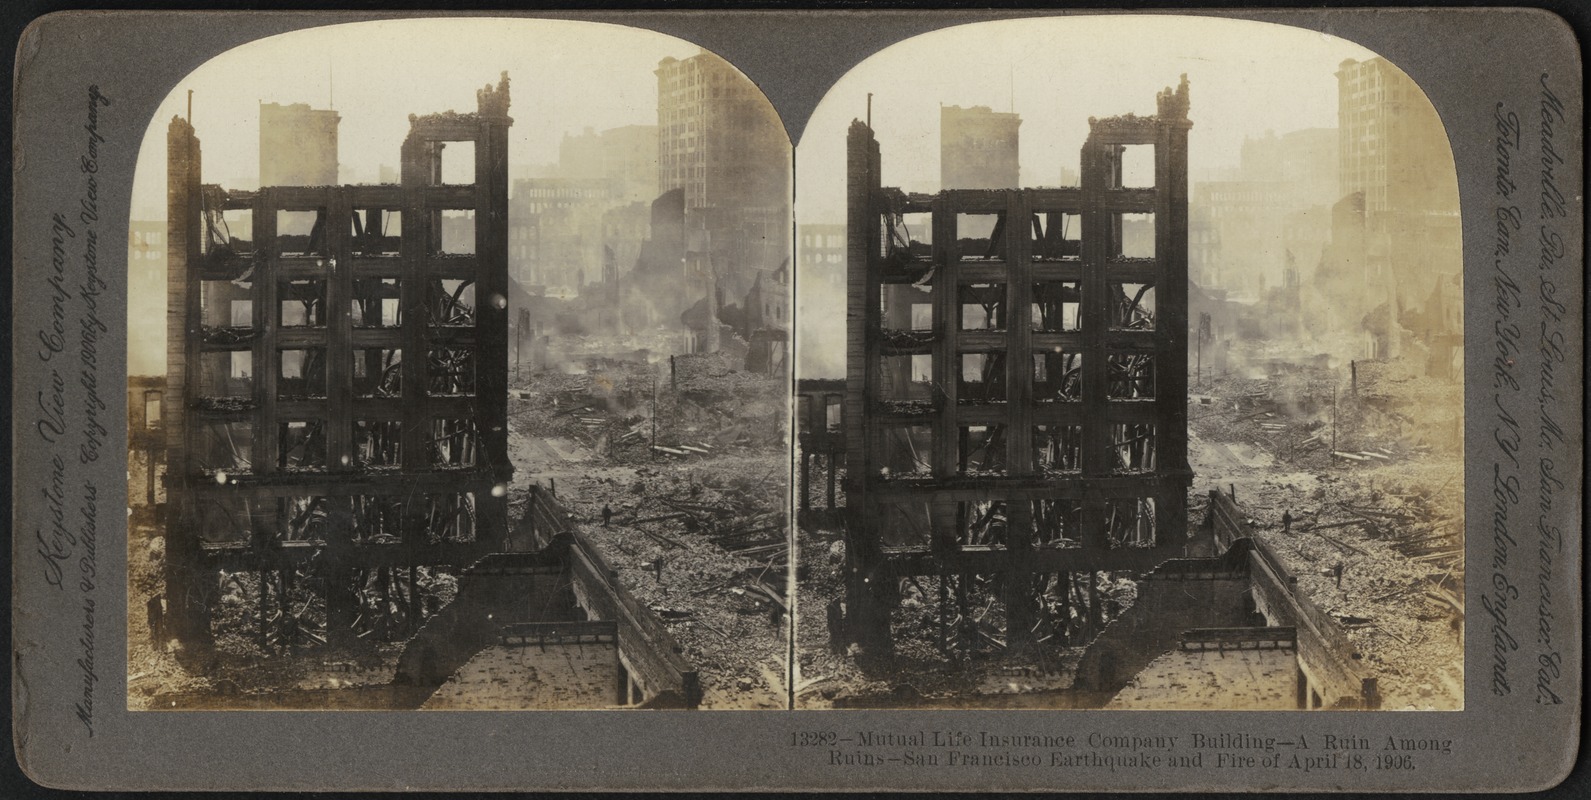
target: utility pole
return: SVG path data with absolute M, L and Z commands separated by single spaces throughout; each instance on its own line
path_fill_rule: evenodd
M 1334 454 L 1337 450 L 1337 388 L 1334 382 L 1333 388 L 1332 411 L 1332 445 L 1331 449 Z
M 652 427 L 651 442 L 652 446 L 656 446 L 657 442 L 657 402 L 658 380 L 654 374 L 652 398 Z

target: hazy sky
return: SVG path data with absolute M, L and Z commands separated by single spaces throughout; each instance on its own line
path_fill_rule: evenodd
M 891 46 L 847 73 L 823 99 L 804 131 L 797 153 L 800 210 L 806 222 L 843 222 L 843 165 L 846 129 L 852 120 L 866 117 L 868 92 L 873 93 L 872 119 L 882 150 L 884 184 L 922 191 L 938 190 L 940 105 L 983 106 L 1020 113 L 1021 178 L 1025 185 L 1057 185 L 1062 167 L 1077 170 L 1079 152 L 1088 130 L 1088 118 L 1127 114 L 1154 115 L 1156 93 L 1188 73 L 1191 86 L 1190 170 L 1235 165 L 1244 136 L 1337 125 L 1337 65 L 1346 58 L 1369 59 L 1376 54 L 1341 38 L 1270 23 L 1190 17 L 1118 16 L 1013 20 L 973 24 L 929 33 Z
M 408 130 L 408 115 L 454 110 L 462 113 L 476 111 L 475 91 L 508 70 L 511 81 L 510 165 L 555 162 L 562 134 L 637 124 L 656 124 L 656 67 L 663 57 L 687 58 L 701 51 L 690 43 L 653 32 L 597 23 L 514 19 L 363 21 L 294 32 L 251 42 L 212 59 L 179 83 L 156 115 L 142 147 L 134 193 L 134 219 L 164 219 L 165 129 L 174 115 L 184 115 L 188 89 L 194 90 L 193 122 L 203 147 L 204 181 L 234 188 L 253 188 L 258 178 L 258 107 L 261 102 L 307 103 L 316 108 L 334 107 L 340 114 L 339 151 L 343 182 L 375 182 L 380 165 L 399 167 L 399 147 Z
M 867 93 L 872 92 L 872 124 L 880 143 L 884 185 L 928 192 L 939 190 L 939 105 L 984 106 L 1020 114 L 1020 180 L 1027 186 L 1059 186 L 1062 167 L 1075 171 L 1090 117 L 1156 113 L 1156 93 L 1188 74 L 1191 94 L 1190 173 L 1237 164 L 1243 138 L 1337 124 L 1337 67 L 1343 59 L 1372 59 L 1376 54 L 1348 41 L 1320 33 L 1268 23 L 1179 16 L 1117 15 L 1001 21 L 973 24 L 925 34 L 887 48 L 849 71 L 820 102 L 797 145 L 797 217 L 799 223 L 844 223 L 844 146 L 849 123 L 867 114 Z M 835 378 L 843 372 L 844 296 L 798 277 L 798 345 L 803 375 Z
M 174 88 L 151 122 L 142 144 L 134 184 L 132 217 L 138 220 L 165 220 L 166 130 L 173 116 L 186 114 L 187 90 L 194 90 L 192 120 L 202 145 L 203 181 L 231 188 L 257 188 L 260 102 L 303 103 L 339 111 L 340 182 L 376 182 L 380 166 L 400 167 L 400 146 L 409 129 L 408 114 L 476 111 L 476 91 L 508 70 L 511 82 L 510 166 L 555 162 L 563 134 L 637 124 L 656 124 L 657 89 L 654 71 L 663 57 L 687 58 L 701 51 L 693 44 L 650 31 L 596 23 L 514 19 L 365 21 L 300 31 L 259 40 L 223 53 L 195 70 Z M 134 375 L 164 372 L 165 327 L 135 324 L 129 330 L 129 368 Z M 164 271 L 134 263 L 129 288 L 131 309 L 164 309 Z
M 817 107 L 797 151 L 797 217 L 800 222 L 843 222 L 845 127 L 866 114 L 866 94 L 873 92 L 873 125 L 881 140 L 885 183 L 923 192 L 937 190 L 939 105 L 984 105 L 1021 114 L 1021 166 L 1024 185 L 1056 185 L 1063 166 L 1074 169 L 1090 116 L 1155 113 L 1154 94 L 1188 72 L 1192 89 L 1191 171 L 1234 165 L 1244 136 L 1336 125 L 1336 65 L 1345 58 L 1373 58 L 1365 48 L 1323 34 L 1264 23 L 1189 17 L 1101 16 L 1001 21 L 962 26 L 915 37 L 876 54 L 844 76 Z M 700 51 L 693 44 L 652 32 L 595 23 L 539 20 L 460 19 L 367 21 L 289 33 L 240 46 L 207 62 L 178 85 L 149 124 L 134 185 L 134 219 L 164 219 L 165 130 L 172 116 L 185 113 L 188 89 L 194 90 L 192 119 L 203 146 L 205 182 L 252 189 L 258 177 L 258 107 L 261 102 L 302 103 L 339 110 L 342 182 L 374 182 L 381 164 L 396 168 L 409 113 L 475 110 L 475 91 L 507 70 L 512 81 L 510 164 L 552 163 L 564 133 L 656 122 L 656 64 L 664 57 L 686 58 Z M 844 336 L 836 317 L 810 310 L 843 311 L 843 299 L 802 296 L 803 336 L 816 329 Z M 152 330 L 133 342 L 134 369 L 157 367 L 163 336 Z M 145 275 L 133 281 L 133 303 L 163 304 L 163 276 Z M 804 341 L 804 362 L 826 346 L 817 336 Z

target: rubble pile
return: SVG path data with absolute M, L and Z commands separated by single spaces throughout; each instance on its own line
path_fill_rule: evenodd
M 784 446 L 787 399 L 783 382 L 767 376 L 737 370 L 723 354 L 683 355 L 656 364 L 601 358 L 586 361 L 581 372 L 554 370 L 538 372 L 513 393 L 518 401 L 512 405 L 519 433 L 526 436 L 572 440 L 615 463 L 644 463 L 711 456 L 727 451 L 743 453 Z
M 1023 653 L 1007 653 L 1003 632 L 1006 624 L 1004 605 L 996 600 L 1001 589 L 985 576 L 975 581 L 969 592 L 969 613 L 964 619 L 952 602 L 949 619 L 944 620 L 945 646 L 940 644 L 941 624 L 937 580 L 931 577 L 901 580 L 899 602 L 890 614 L 895 648 L 888 656 L 869 656 L 841 637 L 832 636 L 825 611 L 844 599 L 845 548 L 842 524 L 814 518 L 802 525 L 798 545 L 801 620 L 796 641 L 797 664 L 795 693 L 797 708 L 922 706 L 929 707 L 985 707 L 996 705 L 1064 707 L 1075 701 L 1067 695 L 1079 659 L 1099 628 L 1134 604 L 1137 586 L 1127 573 L 1095 573 L 1103 617 L 1092 629 L 1080 612 L 1085 576 L 1077 573 L 1067 636 L 1062 636 L 1048 618 L 1035 630 L 1036 646 Z M 1050 585 L 1044 599 L 1053 612 L 1060 583 Z
M 510 402 L 510 453 L 522 477 L 550 486 L 629 591 L 662 618 L 702 677 L 704 708 L 785 708 L 788 689 L 786 629 L 790 617 L 788 531 L 787 383 L 778 377 L 745 372 L 724 354 L 678 356 L 653 363 L 595 358 L 565 370 L 538 373 L 520 387 Z M 509 499 L 519 503 L 525 490 L 516 487 Z
M 1190 461 L 1200 484 L 1190 499 L 1202 507 L 1201 490 L 1233 491 L 1260 537 L 1272 545 L 1312 602 L 1344 624 L 1389 709 L 1450 709 L 1462 707 L 1464 534 L 1461 385 L 1422 377 L 1401 362 L 1360 362 L 1333 370 L 1317 364 L 1273 373 L 1269 378 L 1229 377 L 1205 382 L 1190 402 Z M 1334 417 L 1336 448 L 1331 447 Z
M 247 703 L 250 696 L 280 696 L 281 692 L 337 690 L 388 685 L 403 647 L 402 637 L 379 636 L 364 614 L 355 624 L 360 630 L 347 647 L 326 647 L 324 604 L 310 592 L 294 592 L 290 612 L 302 622 L 295 648 L 306 657 L 282 658 L 286 645 L 276 632 L 280 610 L 273 610 L 268 647 L 261 647 L 255 606 L 247 602 L 259 592 L 256 574 L 224 571 L 217 575 L 217 601 L 212 622 L 215 639 L 212 647 L 184 650 L 169 635 L 155 640 L 141 610 L 163 591 L 164 546 L 150 519 L 136 517 L 130 526 L 129 599 L 135 621 L 128 633 L 128 704 L 133 709 L 161 708 L 172 702 L 221 708 L 233 703 Z M 457 588 L 451 575 L 426 575 L 424 588 L 447 595 L 427 605 L 440 608 Z
M 687 464 L 671 464 L 586 476 L 571 476 L 559 483 L 559 498 L 629 591 L 663 619 L 701 675 L 706 708 L 783 708 L 786 695 L 784 625 L 788 624 L 786 517 L 782 492 L 789 470 L 772 452 L 754 455 L 726 455 Z M 605 525 L 603 508 L 612 513 Z

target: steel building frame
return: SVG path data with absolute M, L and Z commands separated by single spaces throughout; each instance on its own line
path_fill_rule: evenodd
M 270 633 L 292 647 L 290 595 L 307 591 L 325 602 L 327 640 L 347 641 L 359 591 L 374 586 L 389 606 L 406 604 L 410 630 L 420 616 L 417 567 L 468 565 L 486 553 L 508 549 L 506 485 L 513 473 L 507 452 L 507 143 L 509 88 L 507 74 L 477 91 L 478 111 L 411 116 L 399 184 L 264 188 L 235 192 L 201 182 L 201 145 L 189 121 L 176 117 L 168 130 L 168 453 L 167 602 L 174 632 L 188 641 L 208 641 L 219 570 L 258 574 L 257 612 L 261 642 Z M 441 253 L 442 211 L 474 211 L 473 253 Z M 474 144 L 474 184 L 444 185 L 441 168 L 443 148 L 454 141 Z M 277 236 L 282 212 L 312 213 L 316 223 L 307 239 Z M 252 242 L 232 238 L 224 222 L 228 210 L 252 216 Z M 391 212 L 402 213 L 397 237 L 385 235 Z M 293 585 L 311 571 L 319 586 Z
M 879 146 L 870 126 L 854 121 L 848 136 L 848 283 L 846 423 L 849 629 L 865 648 L 890 648 L 889 612 L 901 577 L 938 576 L 941 607 L 962 603 L 971 577 L 992 575 L 1005 603 L 1007 645 L 1022 645 L 1030 638 L 1042 579 L 1059 572 L 1145 569 L 1181 553 L 1186 542 L 1187 439 L 1187 185 L 1188 83 L 1184 75 L 1179 86 L 1159 93 L 1157 116 L 1090 119 L 1090 134 L 1081 152 L 1081 187 L 1048 189 L 950 190 L 924 196 L 881 187 Z M 1123 214 L 1154 214 L 1153 256 L 1123 255 Z M 1123 187 L 1124 152 L 1133 145 L 1153 148 L 1154 187 Z M 958 234 L 958 215 L 993 215 L 995 224 L 987 242 Z M 931 246 L 912 241 L 907 219 L 917 213 L 931 218 Z M 1066 214 L 1080 221 L 1080 239 L 1067 238 Z

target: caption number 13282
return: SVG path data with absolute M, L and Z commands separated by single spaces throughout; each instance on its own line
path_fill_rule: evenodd
M 791 733 L 790 746 L 799 747 L 812 747 L 833 746 L 838 743 L 837 733 L 830 731 L 799 731 Z

